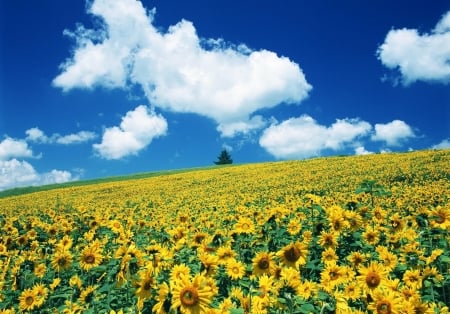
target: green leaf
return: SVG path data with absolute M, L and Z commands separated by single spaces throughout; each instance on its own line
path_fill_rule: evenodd
M 243 314 L 245 313 L 244 309 L 240 308 L 236 309 L 230 309 L 229 312 L 231 314 Z
M 307 303 L 300 305 L 300 313 L 314 313 L 315 309 L 315 307 L 311 304 Z

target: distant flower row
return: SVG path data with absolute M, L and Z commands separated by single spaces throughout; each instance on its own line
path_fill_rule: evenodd
M 245 165 L 180 173 L 151 178 L 59 189 L 0 199 L 0 313 L 304 313 L 449 313 L 450 299 L 450 150 L 318 159 Z

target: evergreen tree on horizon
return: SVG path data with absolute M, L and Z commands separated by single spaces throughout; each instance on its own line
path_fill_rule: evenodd
M 233 161 L 230 154 L 229 153 L 226 149 L 223 149 L 218 157 L 218 160 L 214 162 L 217 165 L 232 164 L 233 162 Z

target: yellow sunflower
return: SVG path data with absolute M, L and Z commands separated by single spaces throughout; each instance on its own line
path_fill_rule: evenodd
M 253 269 L 253 275 L 260 276 L 264 274 L 269 275 L 273 274 L 275 270 L 275 266 L 276 266 L 274 261 L 273 258 L 275 254 L 272 252 L 260 252 L 254 257 L 252 261 Z
M 346 275 L 345 270 L 343 267 L 338 265 L 334 262 L 325 265 L 325 267 L 321 273 L 321 278 L 320 282 L 322 287 L 325 291 L 330 292 L 338 285 L 344 282 L 346 278 L 345 275 Z
M 368 310 L 370 310 L 377 314 L 393 314 L 400 313 L 402 307 L 402 303 L 401 299 L 399 295 L 393 291 L 389 289 L 377 289 L 372 296 L 373 301 L 368 304 Z
M 94 267 L 96 267 L 100 265 L 103 259 L 103 257 L 101 249 L 96 246 L 92 245 L 91 245 L 84 248 L 81 253 L 80 260 L 80 266 L 83 270 L 88 271 Z
M 281 262 L 288 267 L 293 267 L 297 268 L 305 264 L 308 252 L 308 246 L 305 244 L 298 241 L 287 245 L 277 252 L 276 256 L 280 258 Z
M 164 314 L 166 313 L 165 308 L 166 299 L 170 292 L 169 287 L 167 283 L 164 282 L 158 286 L 158 294 L 156 298 L 157 303 L 152 307 L 152 312 L 155 313 L 160 314 Z
M 407 269 L 403 275 L 403 281 L 405 285 L 410 287 L 416 290 L 419 290 L 422 286 L 422 277 L 420 273 L 420 270 L 416 269 L 417 270 L 413 270 Z
M 52 268 L 58 272 L 60 272 L 69 269 L 72 264 L 73 260 L 73 255 L 67 250 L 56 250 L 51 260 L 51 264 Z
M 94 285 L 89 285 L 80 292 L 79 300 L 81 304 L 89 304 L 93 300 L 94 294 L 98 286 Z
M 29 311 L 33 310 L 38 307 L 39 303 L 39 297 L 37 293 L 38 292 L 33 289 L 26 289 L 20 294 L 19 299 L 19 309 L 22 311 Z
M 357 277 L 357 279 L 364 291 L 372 291 L 382 286 L 385 281 L 387 277 L 387 271 L 383 265 L 377 262 L 371 262 L 369 266 L 360 266 L 358 269 L 359 274 Z
M 186 264 L 182 263 L 183 264 L 178 264 L 173 267 L 171 272 L 170 275 L 170 281 L 174 281 L 181 280 L 182 277 L 185 276 L 189 276 L 190 274 L 190 269 Z
M 226 263 L 229 259 L 234 258 L 235 258 L 236 254 L 236 253 L 231 247 L 227 245 L 228 246 L 222 246 L 217 249 L 217 256 L 219 259 L 219 263 L 222 264 Z
M 238 221 L 236 223 L 234 227 L 235 234 L 236 233 L 254 233 L 255 231 L 255 226 L 253 222 L 250 218 L 246 217 L 240 217 Z
M 155 284 L 154 271 L 152 267 L 147 267 L 146 269 L 142 270 L 138 273 L 140 279 L 137 283 L 137 287 L 136 294 L 137 295 L 139 299 L 147 299 L 151 297 L 154 287 L 155 289 Z
M 179 309 L 181 313 L 205 313 L 209 308 L 214 294 L 206 283 L 206 277 L 198 273 L 192 280 L 187 276 L 181 276 L 181 280 L 170 282 L 172 295 L 172 304 L 171 308 L 175 310 Z
M 241 262 L 234 259 L 230 259 L 226 264 L 226 271 L 228 276 L 233 280 L 242 279 L 245 274 L 245 267 Z

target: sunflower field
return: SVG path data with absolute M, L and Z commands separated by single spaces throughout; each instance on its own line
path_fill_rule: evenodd
M 0 313 L 324 313 L 449 313 L 450 291 L 450 149 L 344 157 L 325 157 L 306 160 L 223 166 L 131 180 L 59 188 L 16 196 L 0 198 Z

